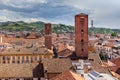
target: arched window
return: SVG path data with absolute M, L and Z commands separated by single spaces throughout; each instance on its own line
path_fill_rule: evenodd
M 84 51 L 84 49 L 80 49 L 83 51 Z
M 81 43 L 83 46 L 84 44 L 84 40 L 82 38 Z
M 84 30 L 82 28 L 81 33 L 84 33 Z
M 81 36 L 84 37 L 84 30 L 82 28 L 81 32 Z

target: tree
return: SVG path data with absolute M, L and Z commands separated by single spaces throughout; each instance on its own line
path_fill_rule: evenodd
M 112 31 L 111 36 L 116 37 L 117 35 L 117 33 L 116 32 L 113 32 Z
M 101 59 L 101 60 L 105 60 L 105 54 L 104 56 L 101 52 L 99 55 Z
M 16 38 L 20 38 L 20 36 L 16 36 Z

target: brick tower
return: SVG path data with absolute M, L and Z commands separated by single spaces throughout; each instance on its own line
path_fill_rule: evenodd
M 88 15 L 87 15 L 83 13 L 76 15 L 75 18 L 75 48 L 76 56 L 80 58 L 87 58 L 88 56 Z
M 50 23 L 46 23 L 45 26 L 45 46 L 49 49 L 51 49 L 52 45 L 52 40 L 51 31 L 52 33 L 51 24 Z

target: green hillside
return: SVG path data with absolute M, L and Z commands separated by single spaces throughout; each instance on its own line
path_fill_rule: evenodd
M 24 31 L 22 30 L 27 31 L 38 31 L 42 33 L 44 32 L 44 22 L 40 21 L 39 22 L 35 22 L 27 23 L 23 21 L 19 21 L 15 22 L 7 21 L 9 22 L 0 22 L 0 30 L 16 31 Z M 73 33 L 74 31 L 74 26 L 62 24 L 52 24 L 52 29 L 53 33 Z M 98 28 L 92 27 L 94 28 L 89 28 L 89 34 L 96 33 L 101 33 L 106 34 L 114 32 L 120 33 L 120 29 L 116 29 L 102 28 Z

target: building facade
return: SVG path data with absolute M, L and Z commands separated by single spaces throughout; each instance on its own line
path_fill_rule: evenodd
M 87 15 L 83 13 L 76 15 L 75 18 L 75 48 L 76 56 L 80 58 L 87 58 L 88 56 L 88 15 Z
M 39 63 L 41 59 L 43 59 L 47 58 L 51 59 L 53 55 L 52 53 L 49 53 L 45 54 L 0 54 L 0 64 L 19 64 L 28 63 L 26 64 L 31 63 Z
M 52 33 L 51 24 L 50 23 L 46 23 L 45 26 L 45 44 L 46 48 L 51 49 L 52 45 L 52 40 L 51 31 Z

